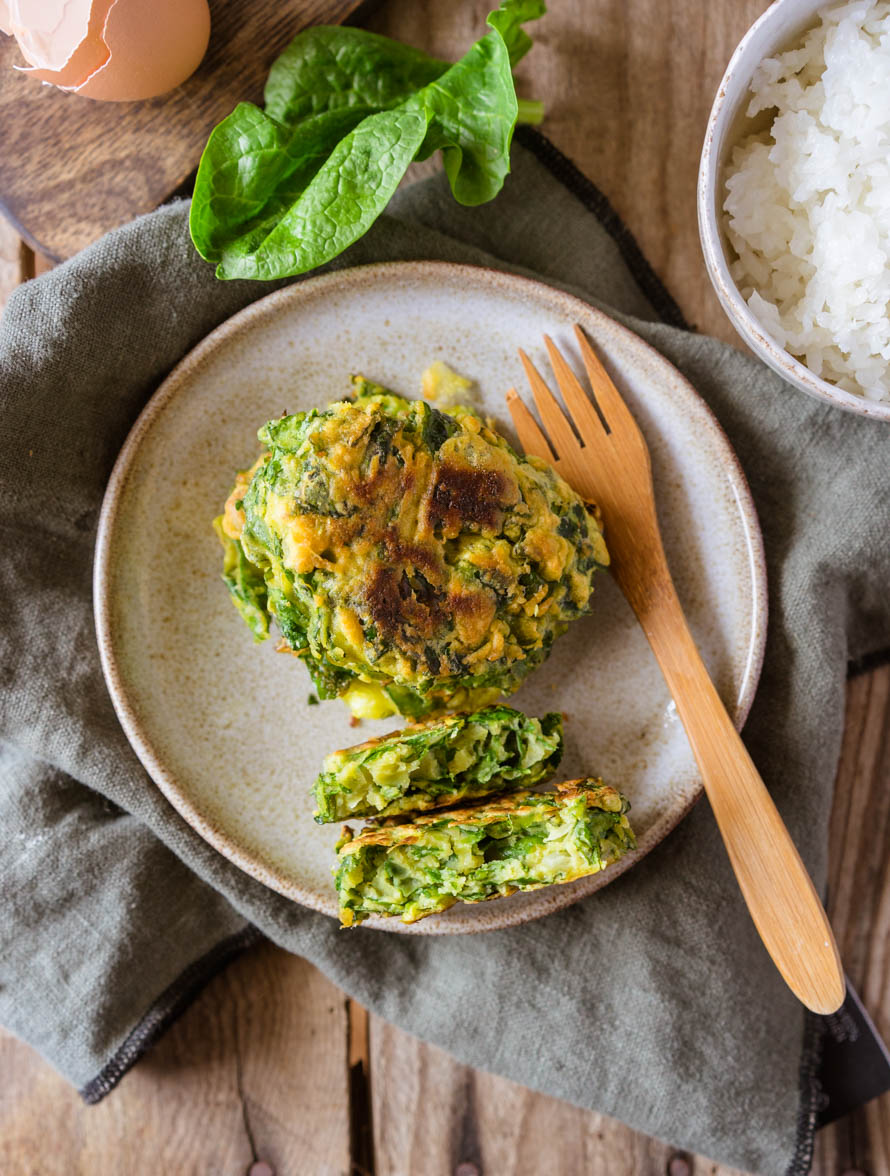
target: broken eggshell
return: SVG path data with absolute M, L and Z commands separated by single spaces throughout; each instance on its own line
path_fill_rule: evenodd
M 210 29 L 210 13 L 206 0 L 11 0 L 0 0 L 0 30 L 15 36 L 29 65 L 23 71 L 38 79 L 79 94 L 104 101 L 132 101 L 156 96 L 182 83 L 196 69 L 206 52 Z
M 48 4 L 41 4 L 39 0 L 13 0 L 9 7 L 9 26 L 2 24 L 3 30 L 15 36 L 23 55 L 31 67 L 16 67 L 39 80 L 49 82 L 63 88 L 74 88 L 108 60 L 109 50 L 101 36 L 107 12 L 114 0 L 97 3 L 86 0 L 55 0 Z

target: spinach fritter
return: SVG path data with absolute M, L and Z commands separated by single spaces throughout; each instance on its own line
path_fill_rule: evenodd
M 513 788 L 530 788 L 553 775 L 562 756 L 562 718 L 555 712 L 538 719 L 501 705 L 489 707 L 473 714 L 452 715 L 430 720 L 328 755 L 314 787 L 317 809 L 315 816 L 320 823 L 345 820 L 351 817 L 380 817 L 435 808 Z
M 517 454 L 493 428 L 467 407 L 440 410 L 423 401 L 410 401 L 354 376 L 355 398 L 269 422 L 258 433 L 265 450 L 253 469 L 241 472 L 216 528 L 226 548 L 224 579 L 257 640 L 267 637 L 269 617 L 275 618 L 286 648 L 306 662 L 320 698 L 344 697 L 356 715 L 377 718 L 396 712 L 413 717 L 455 709 L 475 709 L 515 691 L 573 619 L 588 611 L 594 571 L 609 562 L 596 513 L 542 460 Z
M 338 861 L 334 868 L 342 925 L 350 926 L 372 915 L 399 916 L 407 924 L 461 902 L 478 902 L 556 883 L 565 883 L 601 871 L 635 846 L 635 838 L 625 815 L 629 804 L 617 791 L 594 778 L 564 782 L 551 793 L 521 792 L 442 813 L 431 813 L 402 824 L 393 819 L 380 826 L 369 826 L 356 837 L 347 825 L 338 844 Z

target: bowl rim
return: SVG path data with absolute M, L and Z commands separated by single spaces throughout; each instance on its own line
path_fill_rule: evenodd
M 764 28 L 774 23 L 779 14 L 795 0 L 775 0 L 748 29 L 734 50 L 717 90 L 708 119 L 699 166 L 697 185 L 697 212 L 700 239 L 708 275 L 723 309 L 737 332 L 759 357 L 787 381 L 806 393 L 842 410 L 877 420 L 890 421 L 890 402 L 877 402 L 847 391 L 819 377 L 772 338 L 744 301 L 730 273 L 717 212 L 718 176 L 727 132 L 749 90 L 753 71 L 743 67 L 749 45 Z M 730 86 L 742 72 L 747 74 L 747 85 L 734 103 L 727 98 Z M 824 0 L 813 0 L 811 14 L 813 18 L 826 6 Z

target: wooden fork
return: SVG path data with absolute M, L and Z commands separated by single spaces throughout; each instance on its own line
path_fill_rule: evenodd
M 686 731 L 733 868 L 756 927 L 777 968 L 793 992 L 809 1008 L 824 1015 L 835 1011 L 844 1000 L 845 984 L 837 948 L 825 911 L 789 834 L 712 683 L 689 630 L 668 569 L 657 522 L 649 452 L 639 428 L 580 327 L 574 328 L 587 372 L 606 427 L 569 366 L 550 338 L 544 337 L 557 383 L 583 445 L 538 371 L 522 349 L 519 353 L 550 443 L 514 389 L 505 396 L 515 427 L 524 450 L 549 462 L 583 498 L 600 506 L 615 579 L 637 615 L 670 689 Z

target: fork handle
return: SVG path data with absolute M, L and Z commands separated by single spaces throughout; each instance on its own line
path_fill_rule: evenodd
M 690 632 L 672 582 L 660 586 L 658 606 L 649 608 L 641 601 L 636 612 L 672 694 L 684 726 L 737 880 L 761 939 L 786 983 L 808 1008 L 824 1015 L 835 1011 L 844 1001 L 845 981 L 836 943 L 826 914 L 807 871 L 779 813 L 715 689 Z

